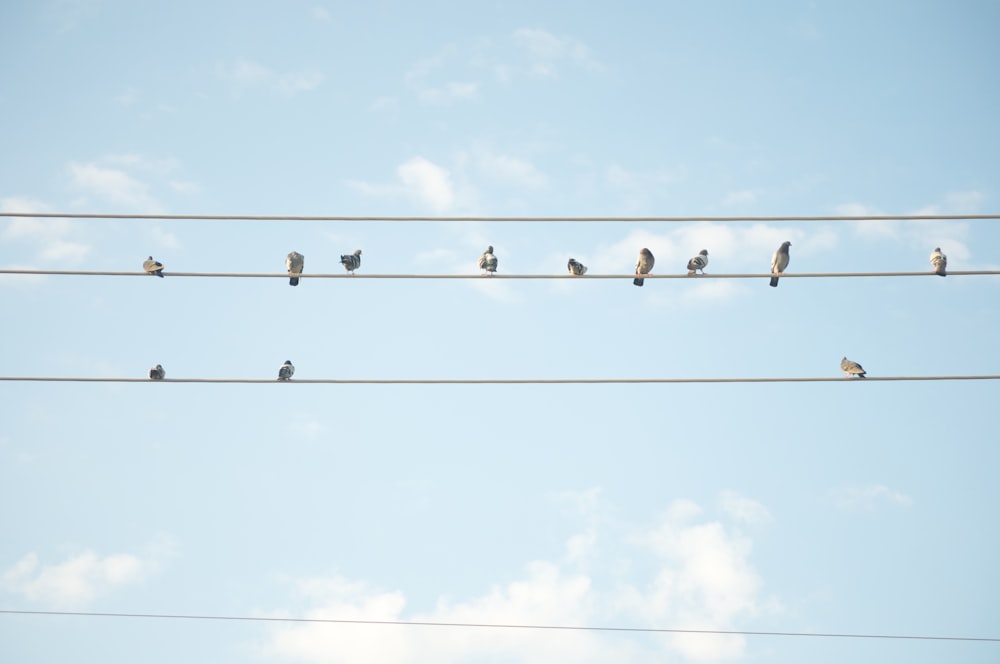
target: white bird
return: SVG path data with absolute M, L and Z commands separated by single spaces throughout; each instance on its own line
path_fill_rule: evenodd
M 642 248 L 639 254 L 635 268 L 636 275 L 642 275 L 649 274 L 655 263 L 655 259 L 651 251 L 647 248 Z M 633 285 L 641 287 L 644 285 L 644 278 L 634 278 Z
M 493 253 L 494 249 L 492 245 L 490 245 L 478 260 L 478 267 L 485 273 L 491 274 L 490 276 L 497 271 L 498 261 L 497 257 Z
M 291 251 L 286 258 L 285 264 L 289 275 L 301 275 L 304 267 L 304 256 L 296 251 Z M 299 280 L 298 276 L 291 276 L 289 282 L 291 286 L 296 286 L 299 284 Z
M 360 267 L 361 263 L 361 256 L 362 252 L 359 248 L 353 254 L 341 255 L 340 261 L 347 271 L 352 273 Z
M 702 249 L 697 256 L 695 256 L 688 261 L 687 268 L 689 275 L 695 274 L 699 269 L 704 275 L 704 269 L 707 265 L 709 261 L 708 256 L 708 250 Z
M 789 251 L 791 244 L 789 241 L 785 241 L 781 245 L 775 252 L 772 258 L 771 265 L 771 273 L 778 276 L 771 277 L 769 285 L 776 288 L 778 284 L 778 278 L 788 266 L 790 260 Z
M 946 276 L 947 258 L 941 251 L 939 247 L 934 249 L 930 256 L 930 262 L 933 267 L 936 274 L 943 277 Z
M 289 381 L 294 373 L 295 369 L 291 361 L 285 361 L 279 369 L 278 380 L 281 381 Z
M 580 262 L 574 258 L 570 258 L 567 264 L 567 267 L 570 274 L 576 276 L 581 276 L 586 274 L 588 268 Z
M 152 256 L 149 256 L 148 259 L 143 262 L 143 269 L 148 274 L 157 276 L 163 278 L 163 266 L 159 261 L 154 260 Z
M 165 372 L 163 368 L 160 364 L 155 365 L 157 366 L 151 368 L 148 373 L 148 377 L 153 380 L 161 380 L 165 378 Z
M 856 376 L 860 378 L 866 378 L 866 372 L 861 365 L 856 362 L 850 360 L 845 357 L 842 360 L 840 366 L 846 377 Z

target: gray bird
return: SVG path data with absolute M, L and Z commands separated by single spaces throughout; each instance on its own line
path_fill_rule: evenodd
M 286 258 L 285 264 L 289 275 L 301 275 L 304 267 L 304 256 L 296 251 L 291 251 Z M 299 284 L 299 280 L 298 276 L 291 276 L 289 282 L 291 286 L 296 286 Z
M 846 377 L 856 376 L 860 378 L 866 378 L 866 372 L 861 365 L 856 362 L 850 360 L 845 357 L 842 360 L 840 366 Z
M 148 274 L 164 278 L 163 269 L 164 266 L 158 261 L 154 260 L 152 256 L 149 256 L 148 259 L 143 262 L 143 269 Z
M 771 271 L 773 275 L 779 275 L 771 277 L 769 285 L 776 288 L 778 284 L 778 278 L 788 266 L 790 260 L 789 251 L 791 244 L 789 241 L 785 241 L 781 245 L 775 252 L 772 258 L 771 265 Z
M 291 361 L 285 361 L 279 369 L 278 380 L 281 381 L 289 381 L 294 373 L 295 369 Z
M 687 265 L 688 274 L 691 275 L 695 274 L 699 269 L 704 275 L 704 269 L 707 265 L 709 261 L 708 256 L 708 251 L 704 249 L 699 252 L 698 255 L 690 259 Z
M 360 249 L 351 254 L 345 255 L 341 255 L 340 261 L 347 271 L 351 272 L 352 274 L 361 266 L 361 256 L 362 252 Z
M 567 264 L 567 267 L 570 274 L 576 276 L 582 276 L 586 274 L 588 268 L 580 262 L 574 258 L 570 258 Z
M 151 368 L 148 373 L 148 377 L 153 380 L 161 380 L 165 378 L 165 372 L 163 368 L 160 364 L 155 365 L 157 366 Z
M 934 269 L 934 273 L 940 276 L 946 277 L 947 257 L 941 251 L 939 247 L 934 249 L 930 256 L 930 262 Z
M 647 248 L 642 248 L 639 254 L 635 268 L 636 275 L 642 275 L 649 274 L 655 263 L 655 259 L 651 251 Z M 644 285 L 644 278 L 634 278 L 633 285 L 641 287 Z
M 494 249 L 492 245 L 490 245 L 478 260 L 478 267 L 485 273 L 487 273 L 491 276 L 497 271 L 498 261 L 497 257 L 493 253 Z

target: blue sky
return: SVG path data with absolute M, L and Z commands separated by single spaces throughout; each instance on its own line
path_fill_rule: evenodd
M 455 386 L 0 383 L 6 410 L 0 437 L 0 609 L 997 637 L 999 546 L 995 382 L 844 382 L 833 383 Z M 996 2 L 506 3 L 124 2 L 7 2 L 0 11 L 0 212 L 391 216 L 701 216 L 989 214 L 1000 210 Z M 138 377 L 159 362 L 170 377 L 270 378 L 291 358 L 298 378 L 580 378 L 837 376 L 842 355 L 861 362 L 872 376 L 997 374 L 998 284 L 994 276 L 782 280 L 651 280 L 640 290 L 621 280 L 317 280 L 169 278 L 169 271 L 282 272 L 288 251 L 304 253 L 306 273 L 339 272 L 338 255 L 364 249 L 360 273 L 472 274 L 485 246 L 495 246 L 501 273 L 559 274 L 573 255 L 597 274 L 627 274 L 644 245 L 657 256 L 656 273 L 683 272 L 687 259 L 707 247 L 710 273 L 766 272 L 777 244 L 792 241 L 790 272 L 929 271 L 929 251 L 940 245 L 953 270 L 999 269 L 1000 228 L 994 220 L 584 224 L 73 220 L 0 218 L 0 267 L 136 271 L 149 253 L 166 264 L 167 279 L 0 275 L 6 320 L 0 375 Z M 331 664 L 343 662 L 996 662 L 997 644 L 183 621 L 2 615 L 0 653 L 9 661 L 190 661 Z

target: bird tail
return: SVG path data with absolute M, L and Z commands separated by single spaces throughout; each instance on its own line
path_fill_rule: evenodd
M 297 286 L 299 283 L 299 278 L 297 277 L 294 277 L 290 278 L 289 282 L 291 286 Z
M 946 277 L 946 270 L 943 266 L 938 268 L 935 271 L 938 276 Z
M 862 374 L 858 374 L 859 378 L 863 378 L 862 379 L 866 378 L 866 374 L 864 373 L 860 373 Z
M 162 270 L 158 270 L 155 273 L 157 277 L 164 278 L 164 275 Z
M 772 287 L 777 287 L 779 281 L 778 277 L 771 277 L 769 285 Z
M 636 286 L 642 287 L 644 284 L 644 279 L 642 278 L 635 278 L 632 283 Z

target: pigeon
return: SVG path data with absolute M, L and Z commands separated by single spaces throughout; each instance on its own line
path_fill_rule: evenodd
M 149 379 L 156 380 L 161 380 L 165 378 L 165 372 L 163 368 L 160 364 L 155 365 L 157 366 L 151 368 L 148 373 Z
M 704 249 L 699 252 L 700 254 L 690 259 L 687 265 L 688 273 L 690 275 L 695 274 L 699 269 L 704 275 L 704 269 L 707 265 L 709 261 L 708 256 L 708 251 Z
M 639 254 L 635 269 L 636 276 L 649 274 L 654 265 L 655 259 L 651 251 L 647 248 L 642 248 Z M 634 278 L 633 285 L 641 287 L 644 285 L 644 278 Z
M 154 260 L 152 256 L 149 256 L 148 259 L 143 262 L 143 268 L 147 274 L 157 276 L 162 278 L 164 277 L 163 270 L 163 265 L 159 262 Z
M 769 285 L 776 288 L 778 284 L 778 276 L 783 274 L 789 263 L 790 258 L 789 253 L 789 248 L 792 244 L 788 241 L 784 241 L 781 245 L 775 252 L 772 258 L 771 265 L 771 271 L 773 275 L 779 275 L 771 277 Z
M 285 361 L 283 365 L 282 364 L 279 370 L 278 379 L 280 381 L 289 381 L 294 373 L 295 369 L 291 361 Z
M 304 256 L 298 252 L 292 251 L 287 255 L 285 263 L 289 275 L 299 275 L 303 272 L 304 262 Z M 299 284 L 299 280 L 298 276 L 291 276 L 289 282 L 291 286 L 296 286 Z
M 352 275 L 360 266 L 362 250 L 358 249 L 353 254 L 341 255 L 340 261 L 347 271 L 351 272 Z
M 866 372 L 861 365 L 844 357 L 843 356 L 840 366 L 846 377 L 855 376 L 862 378 L 866 378 Z
M 586 274 L 588 268 L 580 262 L 574 258 L 570 258 L 567 264 L 567 267 L 570 274 L 576 276 L 581 276 Z
M 930 262 L 934 269 L 935 274 L 944 277 L 946 276 L 947 258 L 941 251 L 939 247 L 934 249 L 930 256 Z
M 478 260 L 478 266 L 484 273 L 488 273 L 491 276 L 497 271 L 498 261 L 497 257 L 493 253 L 494 249 L 492 245 L 490 245 Z

